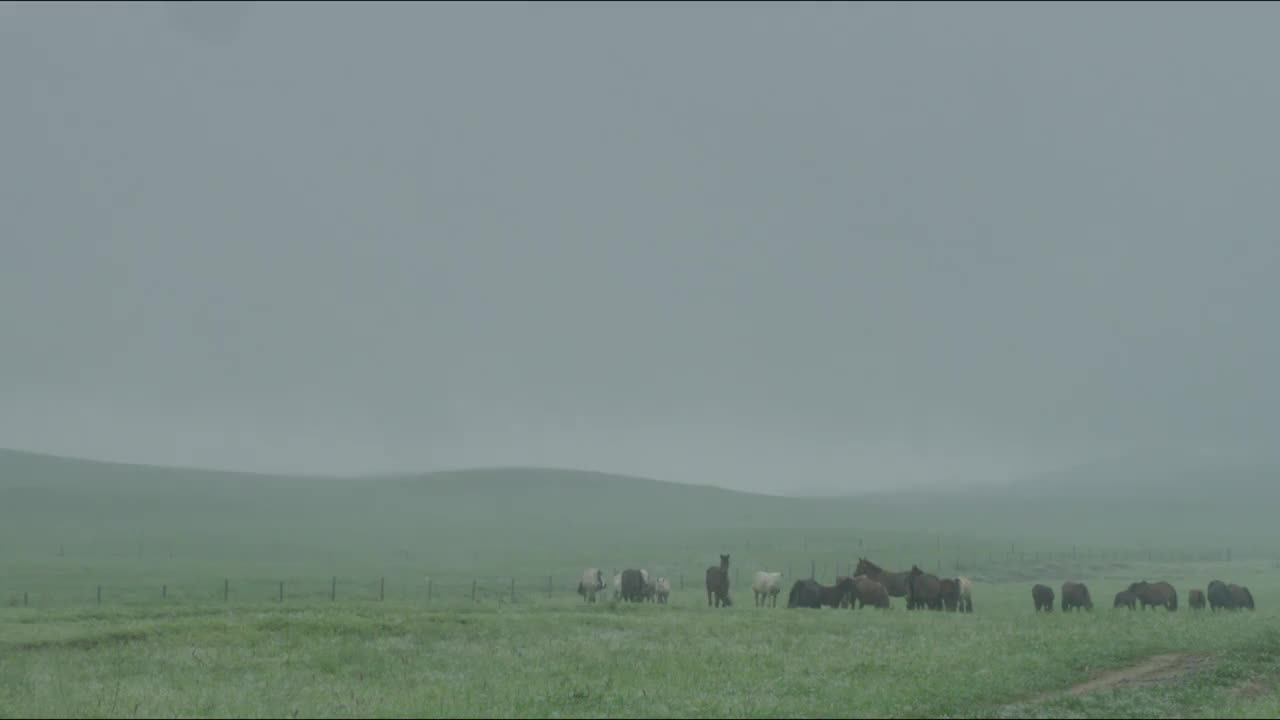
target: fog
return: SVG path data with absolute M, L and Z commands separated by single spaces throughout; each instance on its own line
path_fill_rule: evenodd
M 848 491 L 988 481 L 1108 457 L 1201 453 L 1275 460 L 1280 246 L 1274 236 L 1280 173 L 1277 7 L 1265 4 L 819 3 L 751 4 L 7 4 L 0 6 L 0 446 L 110 460 L 259 471 L 352 474 L 506 465 L 584 468 L 768 492 Z

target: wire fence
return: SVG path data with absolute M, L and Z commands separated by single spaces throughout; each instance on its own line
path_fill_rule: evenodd
M 101 582 L 78 583 L 60 578 L 52 588 L 46 577 L 39 580 L 10 578 L 0 584 L 0 601 L 11 607 L 57 607 L 154 604 L 380 602 L 443 604 L 531 604 L 578 596 L 579 575 L 493 575 L 468 577 L 457 573 L 414 576 L 403 572 L 374 578 L 353 578 L 348 576 L 268 578 L 225 577 L 203 581 L 183 580 L 151 583 L 103 578 Z M 1231 550 L 1178 551 L 1147 549 L 1132 551 L 1085 549 L 1022 551 L 1012 544 L 1007 551 L 957 553 L 945 561 L 939 555 L 930 562 L 880 562 L 890 571 L 907 570 L 914 564 L 934 574 L 966 574 L 979 580 L 1011 581 L 1045 571 L 1075 573 L 1078 577 L 1104 564 L 1143 563 L 1231 563 Z M 840 562 L 815 558 L 772 560 L 750 556 L 730 567 L 731 591 L 747 591 L 756 570 L 781 572 L 786 582 L 805 577 L 832 583 L 837 576 L 854 574 L 856 559 Z M 704 570 L 684 564 L 646 567 L 652 578 L 667 577 L 673 592 L 704 591 Z M 625 567 L 602 567 L 607 585 L 597 598 L 607 601 L 615 596 L 611 580 Z

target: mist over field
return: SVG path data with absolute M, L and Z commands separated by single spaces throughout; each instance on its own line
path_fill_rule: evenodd
M 1275 196 L 1280 189 L 1279 7 L 1228 3 L 289 3 L 0 4 L 0 655 L 0 715 L 189 716 L 830 716 L 835 708 L 878 716 L 1261 716 L 1280 714 L 1280 525 L 1280 338 Z M 862 559 L 975 587 L 976 612 L 935 615 L 894 594 L 888 609 L 808 613 L 748 605 L 761 572 L 777 573 L 783 609 L 805 580 L 838 585 Z M 1182 607 L 1113 613 L 1113 596 L 1141 580 L 1174 584 Z M 1099 612 L 1042 615 L 1029 593 L 1086 580 Z M 1258 606 L 1192 610 L 1190 596 L 1216 580 L 1250 587 Z M 622 572 L 644 568 L 645 602 L 624 598 Z M 596 570 L 612 584 L 595 603 L 584 589 Z M 652 603 L 656 577 L 671 584 L 670 603 Z

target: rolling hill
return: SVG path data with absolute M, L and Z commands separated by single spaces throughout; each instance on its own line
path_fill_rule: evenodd
M 691 532 L 724 529 L 868 529 L 930 536 L 941 532 L 968 536 L 1038 538 L 1069 543 L 1143 545 L 1267 544 L 1280 539 L 1269 518 L 1280 499 L 1280 470 L 1266 467 L 1162 467 L 1156 463 L 1093 464 L 1033 477 L 1007 486 L 817 498 L 779 497 L 594 472 L 533 468 L 494 468 L 375 478 L 298 477 L 118 464 L 0 450 L 0 537 L 75 536 L 80 538 L 183 534 L 215 537 L 226 535 L 295 539 L 352 534 L 368 537 L 404 538 L 424 531 L 583 533 Z

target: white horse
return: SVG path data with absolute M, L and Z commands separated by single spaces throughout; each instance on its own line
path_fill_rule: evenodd
M 659 577 L 655 583 L 655 591 L 656 601 L 662 604 L 667 604 L 671 589 L 671 584 L 669 579 L 665 577 Z
M 604 577 L 602 571 L 597 568 L 587 568 L 582 575 L 578 587 L 577 592 L 584 597 L 585 602 L 595 603 L 597 593 L 603 591 L 605 587 Z
M 782 574 L 778 572 L 757 571 L 753 577 L 752 587 L 757 607 L 764 607 L 767 600 L 772 600 L 772 607 L 776 607 L 777 597 L 780 592 Z
M 959 594 L 958 609 L 962 612 L 969 613 L 973 613 L 972 590 L 973 583 L 968 577 L 958 577 L 956 579 L 959 589 Z

